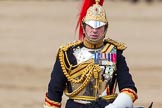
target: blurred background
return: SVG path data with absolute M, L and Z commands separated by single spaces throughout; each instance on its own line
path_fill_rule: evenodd
M 0 108 L 40 108 L 42 107 L 50 78 L 50 74 L 52 70 L 58 48 L 61 46 L 73 41 L 77 39 L 77 33 L 75 36 L 75 28 L 79 11 L 81 4 L 81 0 L 23 0 L 0 0 L 0 98 Z M 162 97 L 161 93 L 162 89 L 162 47 L 162 0 L 105 0 L 104 7 L 107 13 L 109 25 L 107 36 L 117 41 L 126 43 L 128 48 L 124 51 L 130 70 L 130 71 L 138 89 L 139 99 L 135 103 L 136 106 L 143 106 L 147 108 L 152 101 L 154 102 L 153 108 L 160 108 L 162 105 Z M 66 100 L 66 96 L 63 100 L 63 108 Z

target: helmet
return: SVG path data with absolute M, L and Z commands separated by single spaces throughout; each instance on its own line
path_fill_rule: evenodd
M 103 7 L 102 7 L 104 0 L 84 0 L 84 1 L 80 14 L 77 25 L 76 30 L 79 26 L 79 40 L 83 40 L 84 38 L 84 37 L 83 33 L 85 24 L 86 24 L 94 28 L 98 28 L 102 26 L 106 26 L 106 30 L 105 31 L 107 30 L 108 22 L 106 17 L 106 13 Z

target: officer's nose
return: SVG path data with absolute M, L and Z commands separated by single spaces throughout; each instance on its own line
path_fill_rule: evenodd
M 96 33 L 97 31 L 97 29 L 96 28 L 92 28 L 92 31 Z

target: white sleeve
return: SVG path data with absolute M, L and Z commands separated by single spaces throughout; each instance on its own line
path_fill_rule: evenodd
M 133 103 L 132 99 L 128 94 L 124 93 L 120 93 L 114 101 L 114 102 L 106 106 L 105 108 L 133 108 Z

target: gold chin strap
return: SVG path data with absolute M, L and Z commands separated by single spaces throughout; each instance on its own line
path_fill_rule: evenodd
M 85 40 L 85 38 L 83 42 L 84 44 L 87 48 L 100 48 L 103 44 L 103 42 L 100 43 L 100 42 L 94 45 L 93 43 L 92 45 L 93 41 L 92 43 L 84 42 Z M 87 25 L 82 24 L 83 31 L 84 35 L 84 39 L 86 35 L 87 37 L 88 35 L 85 30 L 85 26 Z M 107 27 L 105 30 L 105 32 L 101 35 L 105 37 L 107 31 Z M 104 26 L 106 27 L 106 25 Z M 88 43 L 88 44 L 87 45 L 87 43 Z

